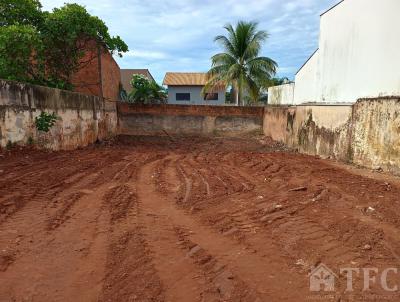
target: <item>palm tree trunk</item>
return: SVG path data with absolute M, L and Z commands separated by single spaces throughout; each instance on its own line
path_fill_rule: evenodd
M 238 81 L 238 106 L 242 106 L 242 100 L 243 94 L 242 92 L 243 88 L 242 84 L 243 85 L 242 77 L 241 75 Z
M 235 104 L 237 106 L 239 106 L 239 89 L 235 88 L 234 88 Z

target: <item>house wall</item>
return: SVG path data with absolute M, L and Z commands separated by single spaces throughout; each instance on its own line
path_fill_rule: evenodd
M 209 106 L 205 105 L 197 106 L 189 105 L 185 106 L 177 105 L 132 105 L 125 103 L 119 103 L 118 107 L 119 121 L 119 133 L 127 135 L 163 135 L 167 134 L 172 135 L 215 135 L 238 136 L 254 132 L 262 132 L 263 115 L 264 107 Z
M 119 99 L 119 94 L 121 79 L 121 74 L 120 69 L 118 65 L 112 56 L 108 51 L 102 51 L 101 58 L 101 69 L 103 96 L 106 100 L 115 101 Z
M 38 146 L 55 150 L 66 150 L 84 146 L 116 134 L 117 130 L 117 120 L 116 103 L 104 101 L 98 97 L 35 85 L 23 84 L 16 82 L 0 80 L 0 146 L 5 147 L 9 142 L 22 145 L 27 144 L 29 139 L 33 139 Z M 35 124 L 35 119 L 43 111 L 50 113 L 55 112 L 58 117 L 56 124 L 52 127 L 50 132 L 44 133 L 37 131 Z
M 287 83 L 289 84 L 285 84 L 268 88 L 268 104 L 273 105 L 292 105 L 294 101 L 294 94 L 295 84 L 293 83 Z
M 203 98 L 202 93 L 203 86 L 168 86 L 168 104 L 193 105 L 225 105 L 225 91 L 223 90 L 218 91 L 218 101 L 204 101 L 204 96 Z M 176 93 L 191 93 L 191 98 L 190 102 L 180 101 L 176 101 Z
M 295 77 L 295 81 L 294 100 L 293 104 L 299 104 L 312 102 L 316 102 L 318 98 L 317 96 L 318 94 L 317 88 L 319 81 L 319 50 L 317 50 L 309 59 L 305 65 L 299 70 Z
M 320 27 L 319 50 L 314 59 L 310 60 L 299 72 L 296 77 L 295 103 L 312 102 L 344 102 L 355 103 L 358 98 L 400 95 L 400 27 L 398 23 L 398 13 L 400 9 L 400 0 L 345 0 L 338 5 L 321 16 Z
M 87 49 L 81 62 L 87 62 L 82 65 L 83 67 L 76 73 L 72 76 L 72 83 L 74 87 L 74 91 L 76 92 L 107 98 L 105 99 L 116 101 L 119 97 L 119 88 L 121 80 L 120 68 L 108 50 L 102 49 L 104 48 L 99 49 L 95 42 L 88 43 Z
M 92 95 L 102 97 L 102 88 L 100 78 L 100 62 L 98 58 L 98 48 L 95 42 L 93 41 L 88 44 L 87 49 L 84 54 L 83 58 L 81 60 L 82 68 L 73 74 L 71 81 L 74 87 L 74 91 L 79 93 Z

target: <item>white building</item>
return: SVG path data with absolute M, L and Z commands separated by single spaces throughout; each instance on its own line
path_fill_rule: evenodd
M 398 21 L 400 10 L 400 0 L 343 0 L 321 15 L 320 26 L 319 48 L 300 69 L 295 76 L 294 100 L 281 99 L 281 104 L 324 103 L 355 103 L 359 98 L 370 97 L 400 95 L 400 26 Z
M 207 82 L 206 73 L 185 73 L 167 72 L 162 85 L 168 85 L 168 104 L 200 105 L 224 105 L 225 101 L 225 88 L 222 87 L 215 91 L 202 95 L 202 90 L 206 83 Z

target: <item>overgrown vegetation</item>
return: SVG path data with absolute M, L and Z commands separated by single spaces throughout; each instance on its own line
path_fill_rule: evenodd
M 125 100 L 132 103 L 148 104 L 152 104 L 165 103 L 167 98 L 167 94 L 165 88 L 159 85 L 154 81 L 150 80 L 142 75 L 134 74 L 130 83 L 132 87 L 132 90 L 129 94 L 123 93 L 120 95 L 125 95 Z
M 0 5 L 0 78 L 15 80 L 65 89 L 72 89 L 71 76 L 87 64 L 94 58 L 82 59 L 88 50 L 97 50 L 99 45 L 112 53 L 116 53 L 120 56 L 129 49 L 119 36 L 111 37 L 103 20 L 89 14 L 84 7 L 77 4 L 66 4 L 60 8 L 55 8 L 52 12 L 42 11 L 42 6 L 38 0 L 1 0 Z
M 50 130 L 55 124 L 58 118 L 56 114 L 53 112 L 52 114 L 44 112 L 40 112 L 42 113 L 37 117 L 35 119 L 35 124 L 36 128 L 38 131 L 49 132 Z

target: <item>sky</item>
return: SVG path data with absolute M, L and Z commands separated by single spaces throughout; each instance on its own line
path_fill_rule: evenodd
M 278 63 L 278 69 L 277 76 L 293 79 L 296 72 L 318 47 L 319 25 L 319 15 L 339 1 L 336 0 L 179 0 L 72 0 L 71 2 L 83 5 L 93 15 L 100 17 L 107 25 L 111 35 L 119 35 L 127 44 L 130 50 L 122 58 L 114 57 L 121 68 L 148 68 L 159 84 L 163 80 L 165 73 L 169 71 L 180 72 L 206 72 L 210 67 L 210 56 L 222 51 L 221 47 L 213 41 L 214 37 L 225 33 L 223 26 L 228 23 L 235 24 L 240 20 L 249 21 L 255 21 L 259 23 L 259 29 L 265 30 L 269 33 L 269 37 L 264 46 L 261 55 L 270 57 Z M 44 9 L 49 11 L 62 5 L 69 0 L 41 0 Z

